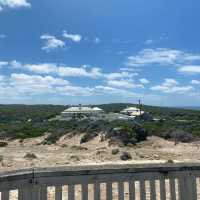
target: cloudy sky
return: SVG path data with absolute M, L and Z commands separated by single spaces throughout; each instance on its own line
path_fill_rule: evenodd
M 36 104 L 40 103 L 61 104 L 74 104 L 81 103 L 85 104 L 119 102 L 131 102 L 136 103 L 139 98 L 146 104 L 166 106 L 200 106 L 200 28 L 199 24 L 200 14 L 200 2 L 196 0 L 190 1 L 156 0 L 152 1 L 140 0 L 125 0 L 121 1 L 111 0 L 58 0 L 0 0 L 0 103 L 15 103 Z

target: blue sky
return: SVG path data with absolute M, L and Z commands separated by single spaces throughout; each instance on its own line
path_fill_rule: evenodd
M 199 23 L 200 15 L 199 11 L 200 2 L 196 0 L 188 1 L 156 0 L 152 1 L 138 0 L 109 1 L 103 0 L 58 0 L 44 0 L 40 1 L 32 0 L 0 0 L 0 103 L 15 103 L 36 104 L 40 103 L 61 104 L 76 104 L 80 103 L 87 104 L 118 102 L 131 102 L 136 103 L 139 98 L 146 104 L 166 106 L 200 106 L 200 48 L 199 44 L 200 28 Z

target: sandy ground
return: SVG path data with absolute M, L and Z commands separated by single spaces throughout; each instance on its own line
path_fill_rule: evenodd
M 127 162 L 136 163 L 151 162 L 165 162 L 168 160 L 178 161 L 193 162 L 200 162 L 200 143 L 190 143 L 188 144 L 180 143 L 175 146 L 174 142 L 165 140 L 161 138 L 153 136 L 148 138 L 148 140 L 140 143 L 138 145 L 131 147 L 123 147 L 109 146 L 107 141 L 100 142 L 100 138 L 98 137 L 84 144 L 80 145 L 80 141 L 81 135 L 73 137 L 63 136 L 55 145 L 40 145 L 41 141 L 43 141 L 46 136 L 33 139 L 27 139 L 22 142 L 18 140 L 8 141 L 8 146 L 4 147 L 0 147 L 0 157 L 4 157 L 0 162 L 0 171 L 4 171 L 27 168 L 40 167 L 45 167 L 64 166 L 73 164 L 80 165 L 93 163 L 112 162 L 126 162 L 120 160 L 120 155 L 125 151 L 129 152 L 132 156 L 132 160 Z M 36 158 L 34 159 L 25 158 L 26 153 L 31 153 L 35 154 Z M 114 148 L 119 148 L 119 153 L 115 155 L 112 155 L 112 149 L 116 149 Z
M 22 142 L 18 140 L 8 141 L 8 146 L 4 147 L 0 147 L 0 157 L 4 156 L 0 163 L 0 171 L 5 171 L 37 167 L 47 167 L 73 165 L 97 164 L 104 163 L 141 163 L 156 162 L 154 163 L 167 162 L 168 160 L 172 160 L 175 162 L 200 162 L 200 142 L 186 144 L 180 143 L 174 146 L 174 142 L 168 141 L 158 137 L 153 136 L 148 138 L 147 141 L 142 142 L 135 146 L 129 147 L 125 147 L 109 146 L 107 141 L 100 142 L 100 137 L 97 137 L 87 143 L 80 145 L 80 139 L 82 135 L 73 137 L 63 136 L 55 145 L 40 145 L 46 136 L 33 139 L 27 139 Z M 120 155 L 125 151 L 129 152 L 133 159 L 129 161 L 120 161 Z M 48 187 L 48 200 L 52 200 L 55 199 L 55 187 Z M 81 187 L 77 184 L 75 191 L 76 199 L 81 200 Z M 113 200 L 118 199 L 117 187 L 117 183 L 113 183 Z M 102 200 L 106 199 L 105 185 L 101 185 Z M 93 199 L 93 186 L 89 184 L 89 199 Z M 26 153 L 32 153 L 37 157 L 33 159 L 25 158 Z M 9 193 L 12 200 L 17 199 L 17 191 Z M 125 200 L 128 200 L 128 186 L 125 182 Z M 63 186 L 63 199 L 66 199 L 67 191 L 67 186 Z M 139 199 L 139 184 L 136 183 L 136 199 Z M 147 195 L 147 199 L 150 199 L 149 194 L 149 182 L 146 183 Z M 167 200 L 170 199 L 169 194 L 169 186 L 166 181 Z M 119 153 L 115 155 L 112 154 L 112 150 L 117 148 L 119 149 Z M 200 199 L 200 191 L 198 191 L 198 199 Z M 158 184 L 155 188 L 159 188 Z

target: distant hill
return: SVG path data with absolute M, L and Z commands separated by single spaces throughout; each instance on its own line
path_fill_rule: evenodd
M 184 107 L 180 107 L 184 109 L 196 110 L 200 110 L 200 107 L 198 106 L 188 106 Z
M 200 116 L 200 108 L 199 106 L 199 110 L 197 109 L 192 108 L 188 107 L 181 108 L 173 107 L 162 107 L 158 106 L 142 105 L 142 110 L 152 113 L 155 117 L 160 116 L 158 117 L 166 118 L 170 117 L 177 118 L 186 118 L 193 119 Z M 112 103 L 108 104 L 105 104 L 95 105 L 101 108 L 106 112 L 119 112 L 123 109 L 130 106 L 134 106 L 138 107 L 138 104 L 124 103 Z

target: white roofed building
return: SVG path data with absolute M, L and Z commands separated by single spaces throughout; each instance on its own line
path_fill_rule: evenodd
M 73 117 L 80 116 L 80 115 L 88 117 L 91 116 L 97 116 L 105 112 L 101 109 L 97 107 L 92 108 L 92 107 L 83 106 L 79 105 L 80 106 L 76 106 L 70 107 L 63 111 L 61 114 L 62 117 Z
M 132 117 L 134 117 L 142 115 L 142 114 L 145 112 L 136 107 L 129 107 L 124 109 L 119 113 L 123 114 L 128 115 Z

